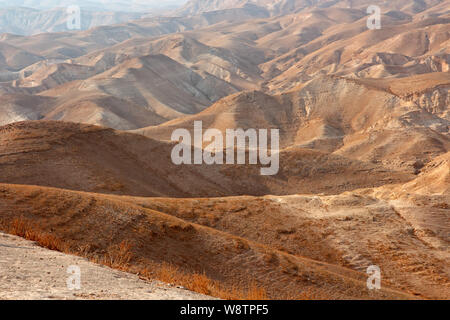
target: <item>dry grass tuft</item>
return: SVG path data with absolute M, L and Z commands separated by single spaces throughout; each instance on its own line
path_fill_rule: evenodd
M 156 279 L 166 283 L 183 287 L 191 291 L 227 300 L 265 300 L 269 299 L 265 288 L 259 287 L 254 280 L 248 289 L 244 290 L 237 285 L 229 285 L 219 281 L 211 279 L 204 273 L 185 273 L 177 267 L 167 263 L 163 263 L 157 267 L 156 266 L 152 272 L 148 268 L 140 271 L 141 276 L 146 279 Z
M 211 294 L 211 289 L 215 288 L 214 287 L 214 284 L 212 280 L 207 277 L 206 274 L 193 274 L 191 278 L 191 283 L 189 287 L 190 290 L 207 295 Z
M 179 285 L 184 287 L 188 289 L 202 294 L 209 295 L 213 292 L 216 285 L 213 280 L 208 278 L 205 273 L 201 274 L 197 273 L 192 274 L 188 274 L 181 271 L 178 267 L 165 263 L 163 263 L 160 268 L 156 272 L 156 279 L 157 279 L 166 283 Z
M 166 263 L 163 263 L 160 268 L 156 271 L 156 278 L 161 281 L 168 283 L 174 284 L 182 279 L 182 274 L 177 267 L 171 265 Z
M 36 242 L 41 246 L 49 249 L 63 252 L 67 252 L 67 247 L 62 240 L 50 234 L 40 231 L 39 227 L 34 225 L 30 222 L 22 218 L 15 218 L 9 227 L 8 233 L 25 238 L 25 239 Z
M 100 264 L 116 269 L 123 271 L 129 271 L 131 267 L 130 263 L 133 258 L 132 250 L 133 246 L 129 241 L 125 240 L 117 245 L 113 245 L 109 247 L 104 255 L 91 257 L 90 258 L 91 261 Z M 83 251 L 78 251 L 76 254 L 83 255 Z
M 313 301 L 322 300 L 329 300 L 330 298 L 329 296 L 324 293 L 315 291 L 311 288 L 308 288 L 299 294 L 298 296 L 290 298 L 289 300 L 315 300 Z
M 247 292 L 247 296 L 246 294 L 245 300 L 268 300 L 268 296 L 266 291 L 264 288 L 260 287 L 254 282 L 253 282 Z
M 131 263 L 133 259 L 133 246 L 131 242 L 126 240 L 117 245 L 110 246 L 105 252 L 100 255 L 93 255 L 90 246 L 79 246 L 71 247 L 68 243 L 48 233 L 41 231 L 40 226 L 23 218 L 15 218 L 6 229 L 6 232 L 16 235 L 35 242 L 41 246 L 49 249 L 71 254 L 75 254 L 89 259 L 93 262 L 123 271 L 138 271 L 142 278 L 149 280 L 154 279 L 170 284 L 181 286 L 187 289 L 201 294 L 208 295 L 227 300 L 265 300 L 269 298 L 265 289 L 259 286 L 253 281 L 247 289 L 243 289 L 238 285 L 233 285 L 209 278 L 205 272 L 201 273 L 189 273 L 185 272 L 178 267 L 168 263 L 164 263 L 152 269 Z

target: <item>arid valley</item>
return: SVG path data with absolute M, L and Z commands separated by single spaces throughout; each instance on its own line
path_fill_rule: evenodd
M 40 299 L 77 298 L 49 285 L 55 279 L 47 276 L 29 286 L 10 279 L 21 271 L 10 266 L 16 245 L 30 248 L 30 254 L 19 254 L 26 273 L 38 265 L 52 269 L 36 259 L 42 253 L 62 265 L 72 259 L 101 274 L 99 285 L 109 292 L 111 281 L 122 279 L 121 291 L 104 294 L 87 288 L 78 298 L 165 299 L 200 299 L 295 300 L 450 299 L 450 0 L 335 0 L 190 0 L 148 13 L 123 11 L 126 5 L 109 10 L 86 12 L 80 18 L 90 19 L 78 30 L 66 30 L 64 10 L 3 8 L 0 0 L 0 233 L 0 299 Z M 241 153 L 246 161 L 182 164 L 173 162 L 174 131 L 196 136 L 195 123 L 201 123 L 203 130 L 224 138 L 230 130 L 247 133 L 231 152 Z M 251 148 L 252 130 L 277 131 L 278 148 L 267 153 L 278 158 L 276 173 L 263 176 L 260 169 L 268 164 L 252 162 L 252 154 L 261 155 L 261 145 Z M 381 271 L 381 288 L 369 288 L 367 269 L 374 265 Z M 204 140 L 191 147 L 193 157 L 197 150 L 210 150 Z M 215 144 L 214 157 L 225 151 L 225 144 Z

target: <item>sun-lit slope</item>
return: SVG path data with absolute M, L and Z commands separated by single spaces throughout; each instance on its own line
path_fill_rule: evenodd
M 450 287 L 447 286 L 450 274 L 445 270 L 450 227 L 445 221 L 446 214 L 444 205 L 450 199 L 436 196 L 420 206 L 412 204 L 408 205 L 396 202 L 389 197 L 379 198 L 373 195 L 372 190 L 361 190 L 333 196 L 308 196 L 300 195 L 284 197 L 267 196 L 262 198 L 244 197 L 201 199 L 125 198 L 120 199 L 151 209 L 166 213 L 188 221 L 210 227 L 266 245 L 289 253 L 348 267 L 364 272 L 371 264 L 379 265 L 383 273 L 383 281 L 417 294 L 423 297 L 446 298 L 450 293 Z M 427 233 L 423 230 L 435 230 Z
M 163 263 L 169 263 L 187 272 L 205 273 L 209 277 L 231 287 L 244 288 L 254 283 L 266 289 L 268 295 L 274 298 L 299 298 L 303 292 L 308 294 L 310 298 L 335 299 L 408 299 L 414 296 L 384 287 L 380 290 L 370 292 L 366 286 L 366 274 L 330 264 L 286 253 L 256 242 L 202 225 L 185 221 L 170 215 L 99 195 L 66 191 L 55 189 L 26 186 L 0 185 L 0 220 L 2 228 L 7 228 L 15 218 L 20 217 L 29 221 L 41 231 L 49 233 L 72 250 L 84 256 L 103 255 L 126 240 L 130 245 L 131 261 L 129 271 L 140 272 L 146 268 L 150 271 L 153 266 Z
M 71 62 L 71 60 L 96 51 L 110 47 L 133 38 L 148 38 L 190 30 L 194 30 L 214 24 L 224 22 L 232 23 L 254 18 L 263 17 L 258 14 L 254 15 L 242 9 L 233 9 L 213 14 L 206 13 L 191 17 L 164 17 L 146 18 L 132 22 L 107 26 L 102 26 L 79 32 L 65 32 L 43 33 L 32 36 L 19 36 L 8 33 L 0 34 L 0 79 L 18 79 L 14 72 L 28 67 L 38 62 L 62 63 Z M 6 75 L 1 73 L 7 70 Z
M 43 33 L 32 36 L 18 36 L 11 34 L 0 34 L 0 41 L 7 45 L 13 46 L 53 61 L 61 61 L 76 58 L 91 52 L 112 46 L 132 38 L 147 37 L 153 37 L 190 30 L 195 30 L 223 22 L 236 23 L 250 19 L 267 17 L 267 13 L 240 8 L 237 8 L 211 13 L 204 13 L 189 17 L 155 17 L 145 18 L 131 22 L 104 26 L 95 27 L 88 30 L 77 32 L 63 32 Z M 37 61 L 35 61 L 29 59 L 24 62 L 23 68 Z
M 263 52 L 255 47 L 252 51 L 247 52 L 244 47 L 234 48 L 229 49 L 227 45 L 216 45 L 218 46 L 206 45 L 197 39 L 202 38 L 196 33 L 185 33 L 170 35 L 154 38 L 138 38 L 132 39 L 111 47 L 80 57 L 74 61 L 81 64 L 95 67 L 95 69 L 101 71 L 106 70 L 114 66 L 127 59 L 137 57 L 162 54 L 169 57 L 188 68 L 207 77 L 211 75 L 226 82 L 239 89 L 249 89 L 257 87 L 263 81 L 258 66 L 258 62 L 264 62 Z M 222 98 L 224 93 L 216 89 L 217 93 L 210 90 L 208 93 Z
M 356 82 L 368 85 L 389 91 L 396 95 L 404 98 L 408 98 L 412 95 L 419 94 L 432 90 L 437 87 L 446 87 L 450 86 L 450 74 L 445 72 L 434 72 L 430 73 L 422 74 L 404 78 L 394 79 L 393 78 L 383 79 L 370 78 L 364 79 L 358 79 Z
M 18 123 L 0 127 L 0 181 L 6 183 L 48 186 L 83 191 L 142 196 L 207 197 L 212 196 L 317 193 L 335 194 L 364 187 L 381 186 L 385 184 L 411 181 L 415 177 L 410 174 L 389 170 L 378 164 L 367 163 L 317 151 L 298 148 L 294 148 L 283 151 L 280 155 L 280 170 L 275 176 L 261 176 L 260 165 L 174 165 L 171 159 L 172 148 L 176 144 L 158 141 L 138 135 L 120 132 L 105 128 L 79 124 L 50 121 L 31 121 Z
M 306 52 L 314 52 L 329 43 L 348 38 L 362 32 L 363 26 L 361 22 L 354 26 L 350 23 L 357 21 L 362 21 L 366 14 L 360 10 L 332 8 L 330 9 L 318 9 L 310 12 L 294 14 L 290 13 L 284 16 L 265 19 L 255 19 L 233 24 L 222 24 L 195 31 L 190 34 L 203 43 L 211 46 L 228 49 L 236 55 L 241 55 L 245 53 L 252 56 L 252 60 L 257 66 L 265 79 L 269 80 L 297 62 L 305 56 Z M 320 38 L 322 41 L 313 41 Z
M 394 79 L 374 79 L 370 78 L 366 79 L 359 79 L 355 82 L 389 92 L 399 97 L 408 103 L 412 103 L 421 109 L 446 120 L 450 119 L 449 109 L 450 103 L 450 73 L 440 72 L 421 74 L 409 77 Z M 418 122 L 422 121 L 422 123 L 427 121 L 428 117 L 425 116 L 422 120 L 416 119 Z
M 170 58 L 164 61 L 161 57 L 158 63 L 154 62 L 156 68 L 158 64 L 167 63 L 166 70 L 157 70 L 158 76 L 169 77 L 177 72 L 172 68 L 181 69 L 172 60 L 176 61 L 185 68 L 188 73 L 193 74 L 198 78 L 197 74 L 204 79 L 198 90 L 188 90 L 189 95 L 200 98 L 205 95 L 209 103 L 239 90 L 258 88 L 263 81 L 257 64 L 264 61 L 263 54 L 255 48 L 251 54 L 258 53 L 259 61 L 249 57 L 249 53 L 244 50 L 231 50 L 225 47 L 214 47 L 205 45 L 189 34 L 177 34 L 154 38 L 150 37 L 140 38 L 134 38 L 114 46 L 85 55 L 78 58 L 54 64 L 41 61 L 26 68 L 21 71 L 20 79 L 13 83 L 14 87 L 22 89 L 31 93 L 38 93 L 44 90 L 53 88 L 75 80 L 85 80 L 108 70 L 100 79 L 114 73 L 118 73 L 117 69 L 130 68 L 140 69 L 131 65 L 147 60 L 152 56 L 164 55 Z M 195 106 L 195 102 L 192 97 L 184 97 L 184 102 L 188 107 Z M 189 86 L 192 79 L 183 79 L 171 78 L 179 82 L 185 81 L 183 87 Z M 96 82 L 99 77 L 95 77 L 91 80 Z M 13 78 L 17 78 L 20 76 L 15 74 Z
M 350 76 L 357 78 L 378 78 L 403 77 L 434 72 L 447 72 L 450 64 L 448 46 L 449 36 L 447 32 L 448 24 L 443 25 L 436 21 L 436 25 L 429 27 L 416 25 L 392 27 L 387 27 L 381 30 L 362 30 L 349 37 L 344 37 L 340 40 L 331 42 L 327 45 L 322 44 L 328 40 L 326 35 L 294 50 L 283 58 L 266 64 L 265 70 L 278 69 L 282 72 L 268 83 L 269 88 L 276 91 L 291 89 L 298 83 L 303 82 L 305 77 L 312 77 L 318 74 L 323 73 Z
M 0 71 L 0 78 L 9 81 L 0 83 L 0 93 L 39 94 L 56 98 L 55 109 L 42 118 L 98 124 L 124 130 L 156 125 L 172 119 L 199 112 L 220 99 L 241 90 L 257 90 L 272 94 L 279 94 L 305 85 L 309 80 L 319 78 L 323 73 L 358 79 L 376 78 L 380 79 L 425 76 L 424 83 L 428 74 L 448 74 L 449 63 L 447 21 L 444 13 L 432 9 L 437 3 L 430 1 L 420 6 L 431 12 L 419 20 L 423 8 L 403 9 L 405 4 L 391 4 L 391 11 L 384 9 L 383 30 L 368 30 L 366 25 L 367 15 L 362 6 L 322 6 L 278 16 L 268 17 L 259 15 L 242 17 L 237 13 L 248 12 L 249 7 L 210 12 L 191 17 L 163 18 L 149 18 L 126 24 L 103 27 L 81 32 L 36 35 L 32 37 L 21 37 L 3 34 L 0 43 L 9 52 L 5 58 L 11 59 L 10 49 L 25 50 L 40 58 L 30 60 L 19 69 Z M 437 83 L 430 92 L 408 97 L 392 92 L 430 112 L 448 120 L 449 115 L 443 108 L 448 102 L 448 89 L 440 87 L 437 94 Z M 309 139 L 300 142 L 329 151 L 331 144 L 339 143 L 340 128 L 319 121 L 308 125 Z M 313 140 L 314 136 L 322 136 L 319 142 Z M 395 13 L 400 9 L 405 10 L 403 15 Z M 131 80 L 139 84 L 135 86 L 130 85 Z
M 0 125 L 5 125 L 14 122 L 30 120 L 38 120 L 43 118 L 46 113 L 52 110 L 54 101 L 52 98 L 44 97 L 36 97 L 31 95 L 18 93 L 10 94 L 0 94 Z
M 18 71 L 27 66 L 43 59 L 44 58 L 38 55 L 14 46 L 4 42 L 0 41 L 0 71 L 6 71 L 4 70 L 14 71 Z
M 39 65 L 31 65 L 30 67 L 23 70 L 24 77 L 14 82 L 14 86 L 32 89 L 32 92 L 37 92 L 49 89 L 68 82 L 88 78 L 95 75 L 94 68 L 87 66 L 67 63 L 53 64 L 49 64 L 40 62 Z M 27 77 L 28 73 L 32 73 Z
M 313 8 L 346 8 L 365 9 L 371 5 L 378 5 L 384 10 L 400 11 L 411 14 L 415 14 L 423 12 L 426 14 L 431 14 L 438 10 L 448 9 L 447 2 L 438 0 L 425 0 L 421 1 L 399 0 L 393 2 L 389 2 L 381 0 L 361 0 L 357 1 L 349 0 L 336 1 L 320 0 L 189 0 L 185 6 L 175 11 L 181 15 L 191 15 L 204 12 L 208 12 L 230 8 L 239 8 L 246 7 L 255 8 L 252 10 L 265 10 L 272 15 L 282 15 L 297 12 L 307 11 Z M 435 11 L 429 9 L 432 8 L 436 7 Z
M 404 185 L 403 189 L 409 192 L 418 193 L 423 195 L 432 194 L 439 194 L 450 195 L 450 153 L 447 153 L 439 157 L 438 157 L 421 170 L 421 173 L 418 178 Z
M 406 169 L 417 161 L 429 162 L 434 157 L 447 152 L 449 147 L 449 122 L 439 114 L 423 108 L 417 104 L 378 87 L 346 79 L 324 77 L 313 80 L 305 85 L 298 91 L 293 91 L 290 95 L 294 105 L 299 105 L 305 116 L 306 120 L 299 128 L 295 143 L 302 143 L 314 148 L 328 147 L 330 151 L 343 156 L 359 160 L 384 163 L 388 167 Z
M 1 156 L 0 181 L 8 183 L 29 184 L 58 187 L 77 190 L 153 196 L 158 195 L 182 196 L 199 195 L 218 195 L 239 192 L 240 188 L 232 184 L 231 180 L 221 174 L 217 168 L 189 166 L 178 167 L 172 164 L 170 157 L 172 146 L 165 143 L 161 143 L 141 136 L 117 132 L 111 129 L 86 125 L 60 122 L 35 121 L 17 123 L 0 128 L 0 152 Z M 263 186 L 258 192 L 263 192 Z
M 152 55 L 128 60 L 104 72 L 84 80 L 70 82 L 40 93 L 43 97 L 53 97 L 57 99 L 56 105 L 58 109 L 47 115 L 47 119 L 72 121 L 103 125 L 119 129 L 132 129 L 156 124 L 188 114 L 196 113 L 207 107 L 217 98 L 233 93 L 236 89 L 231 85 L 213 76 L 207 74 L 203 76 L 187 68 L 164 55 Z M 86 110 L 84 119 L 80 116 L 73 116 L 74 112 L 81 113 L 78 109 L 80 105 Z M 107 104 L 98 103 L 98 99 L 109 100 Z M 90 104 L 94 110 L 89 110 Z
M 292 87 L 308 78 L 321 73 L 348 75 L 355 77 L 399 77 L 430 72 L 446 72 L 448 68 L 448 21 L 444 11 L 424 16 L 421 11 L 440 5 L 437 1 L 423 2 L 423 8 L 410 9 L 405 8 L 409 1 L 391 3 L 367 1 L 344 5 L 345 1 L 339 1 L 331 6 L 314 6 L 307 10 L 291 11 L 272 18 L 246 21 L 235 24 L 212 26 L 208 28 L 208 33 L 197 30 L 195 34 L 199 40 L 208 45 L 231 48 L 235 51 L 246 50 L 246 46 L 258 49 L 265 53 L 265 61 L 258 63 L 270 89 L 284 90 Z M 381 30 L 367 30 L 367 6 L 375 4 L 381 5 L 383 14 Z
M 365 70 L 353 70 L 354 72 L 375 74 L 382 72 L 364 65 L 379 53 L 411 54 L 426 53 L 436 55 L 447 47 L 448 39 L 444 29 L 448 23 L 445 19 L 445 12 L 438 9 L 444 7 L 448 0 L 443 3 L 433 1 L 421 2 L 421 8 L 409 9 L 405 7 L 409 0 L 387 4 L 381 1 L 375 3 L 369 1 L 357 4 L 340 1 L 330 6 L 319 3 L 307 10 L 294 11 L 288 4 L 280 17 L 268 18 L 267 10 L 253 5 L 237 6 L 230 1 L 224 1 L 225 6 L 232 8 L 211 12 L 207 12 L 188 17 L 162 17 L 148 18 L 122 24 L 94 28 L 80 32 L 50 33 L 27 37 L 14 36 L 10 34 L 1 35 L 2 44 L 16 47 L 48 60 L 59 62 L 80 57 L 133 39 L 156 37 L 181 32 L 197 31 L 214 25 L 218 32 L 213 35 L 212 41 L 216 41 L 216 47 L 226 47 L 228 41 L 241 40 L 249 36 L 256 46 L 262 49 L 281 50 L 283 54 L 290 52 L 284 59 L 270 67 L 284 72 L 305 56 L 318 51 L 313 57 L 319 55 L 323 56 L 309 68 L 308 73 L 315 68 L 331 68 L 334 52 L 343 52 L 342 58 L 346 58 L 346 52 L 358 46 L 358 57 L 364 64 L 356 63 Z M 383 34 L 367 32 L 366 21 L 367 5 L 381 4 L 383 12 Z M 280 6 L 281 1 L 274 5 L 269 1 L 262 5 L 276 8 Z M 298 1 L 302 9 L 312 4 L 308 1 Z M 36 60 L 28 58 L 23 67 L 33 64 Z M 345 68 L 353 67 L 349 61 L 345 60 Z M 426 62 L 418 60 L 416 63 L 429 67 Z M 394 74 L 399 72 L 387 69 L 386 73 Z M 266 63 L 274 58 L 281 59 L 277 56 L 268 57 Z M 427 38 L 431 45 L 427 48 Z M 399 9 L 404 14 L 397 14 Z M 227 36 L 227 32 L 234 33 Z M 407 69 L 412 66 L 403 66 Z M 258 19 L 263 19 L 255 24 Z M 403 24 L 399 29 L 398 24 Z
M 32 35 L 47 32 L 55 32 L 68 31 L 67 16 L 67 8 L 60 4 L 56 8 L 45 10 L 38 10 L 26 7 L 26 2 L 23 7 L 13 6 L 0 9 L 0 33 L 7 32 L 22 35 Z M 97 26 L 115 24 L 138 19 L 144 16 L 144 13 L 116 12 L 81 10 L 80 28 L 84 30 Z
M 320 77 L 309 82 L 293 91 L 279 95 L 273 96 L 257 91 L 239 93 L 223 99 L 199 114 L 174 120 L 161 125 L 140 129 L 135 132 L 160 140 L 170 140 L 172 132 L 177 128 L 186 128 L 193 131 L 194 121 L 202 121 L 204 128 L 216 128 L 225 133 L 227 128 L 257 129 L 274 128 L 280 129 L 280 140 L 281 148 L 298 147 L 318 150 L 358 160 L 383 163 L 390 167 L 411 172 L 415 171 L 414 165 L 418 160 L 426 163 L 449 150 L 450 142 L 448 134 L 449 123 L 445 116 L 448 108 L 435 99 L 435 108 L 426 107 L 407 95 L 400 95 L 401 82 L 362 81 L 335 77 Z M 437 88 L 447 80 L 443 80 L 430 86 L 424 86 L 422 81 L 417 81 L 417 94 Z M 405 79 L 403 83 L 413 83 Z
M 427 245 L 429 251 L 445 261 L 449 261 L 450 255 L 449 249 L 450 235 L 449 214 L 450 203 L 449 178 L 450 171 L 449 162 L 449 154 L 448 153 L 436 158 L 424 167 L 420 169 L 420 173 L 416 179 L 405 184 L 393 185 L 386 185 L 367 192 L 365 194 L 387 201 L 396 210 L 397 214 L 405 220 L 411 227 L 410 232 Z M 417 269 L 411 269 L 416 272 L 421 273 L 425 270 Z M 442 269 L 449 275 L 448 271 L 448 266 Z M 448 288 L 448 279 L 447 286 L 443 288 Z

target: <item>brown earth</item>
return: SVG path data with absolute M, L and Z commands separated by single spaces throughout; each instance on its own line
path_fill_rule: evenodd
M 190 3 L 183 12 L 192 12 L 192 16 L 145 18 L 128 24 L 105 26 L 74 33 L 49 33 L 26 37 L 3 34 L 0 39 L 0 97 L 3 101 L 3 94 L 23 94 L 53 98 L 49 109 L 40 109 L 30 112 L 34 105 L 25 102 L 11 107 L 11 111 L 3 116 L 2 123 L 36 119 L 60 120 L 102 125 L 122 130 L 141 128 L 199 112 L 222 98 L 241 90 L 257 90 L 273 94 L 284 93 L 324 74 L 356 79 L 398 79 L 418 76 L 433 77 L 437 73 L 448 75 L 450 62 L 447 1 L 423 1 L 411 7 L 409 1 L 401 1 L 391 4 L 384 1 L 366 1 L 357 4 L 341 0 L 323 9 L 322 2 L 279 1 L 274 5 L 269 1 L 259 1 L 254 5 L 244 5 L 245 1 L 213 1 L 207 4 Z M 382 12 L 382 30 L 367 30 L 367 5 L 380 5 Z M 448 86 L 438 93 L 439 97 L 418 95 L 415 99 L 418 103 L 426 103 L 428 108 L 436 108 L 436 99 L 448 103 Z M 408 79 L 403 84 L 416 80 Z
M 369 175 L 354 175 L 356 163 L 347 159 L 333 160 L 333 156 L 310 150 L 291 151 L 288 158 L 282 158 L 282 175 L 264 181 L 253 168 L 234 166 L 223 168 L 187 166 L 177 167 L 173 185 L 185 187 L 190 179 L 189 191 L 173 188 L 164 172 L 174 172 L 170 160 L 170 145 L 141 136 L 99 127 L 58 122 L 35 121 L 14 124 L 0 128 L 3 138 L 0 170 L 4 182 L 19 184 L 33 184 L 90 191 L 86 193 L 27 186 L 3 185 L 1 206 L 3 230 L 7 231 L 12 222 L 18 217 L 61 240 L 68 252 L 84 255 L 100 256 L 126 240 L 133 242 L 133 260 L 127 270 L 141 272 L 163 263 L 169 263 L 188 273 L 203 273 L 226 288 L 246 288 L 255 283 L 274 298 L 407 298 L 398 292 L 424 298 L 448 298 L 448 195 L 448 168 L 447 154 L 428 164 L 419 176 L 403 174 L 393 182 L 394 173 L 384 170 L 387 179 L 382 181 L 373 168 Z M 263 181 L 260 193 L 269 194 L 278 190 L 280 195 L 285 192 L 277 178 L 293 190 L 299 185 L 317 193 L 322 189 L 330 195 L 299 195 L 294 192 L 288 196 L 176 199 L 164 198 L 131 198 L 130 194 L 209 197 L 215 192 L 239 195 L 255 192 L 256 183 Z M 365 268 L 373 264 L 380 266 L 383 271 L 384 284 L 399 291 L 394 293 L 364 291 Z M 303 172 L 295 172 L 295 161 L 302 161 Z M 314 174 L 306 174 L 305 163 L 309 160 Z M 121 194 L 119 196 L 95 194 L 91 191 Z M 416 187 L 428 183 L 427 190 Z M 75 248 L 91 248 L 86 253 Z M 354 185 L 347 177 L 355 176 Z M 337 169 L 336 163 L 341 163 L 342 169 Z M 320 184 L 321 179 L 331 188 Z M 443 178 L 435 179 L 436 174 Z
M 307 292 L 312 297 L 331 299 L 411 299 L 413 295 L 386 287 L 378 291 L 369 291 L 366 287 L 366 277 L 364 273 L 282 251 L 254 241 L 203 225 L 186 221 L 167 214 L 106 196 L 27 186 L 1 185 L 0 190 L 1 200 L 1 224 L 3 230 L 9 230 L 12 221 L 17 218 L 32 222 L 40 230 L 59 240 L 69 252 L 87 256 L 101 256 L 111 252 L 124 241 L 130 242 L 132 257 L 128 271 L 139 272 L 162 263 L 170 263 L 189 273 L 204 273 L 210 278 L 229 288 L 245 288 L 256 282 L 259 286 L 263 287 L 271 298 L 296 298 Z
M 45 33 L 32 36 L 0 34 L 0 230 L 30 239 L 47 248 L 81 256 L 115 268 L 187 287 L 191 290 L 226 299 L 286 298 L 291 299 L 450 299 L 449 239 L 450 63 L 449 0 L 399 1 L 294 1 L 191 0 L 173 16 L 149 17 L 129 23 L 100 27 L 78 32 Z M 194 121 L 202 120 L 204 129 L 280 129 L 280 171 L 274 176 L 260 176 L 260 165 L 174 165 L 170 156 L 175 143 L 170 141 L 173 130 L 184 127 L 192 132 Z M 368 291 L 366 268 L 372 264 L 382 268 L 382 291 Z M 367 30 L 367 6 L 380 5 L 382 12 L 382 30 Z
M 108 128 L 79 124 L 50 121 L 32 121 L 12 124 L 0 128 L 0 174 L 2 183 L 36 185 L 83 191 L 142 196 L 201 197 L 239 195 L 249 195 L 313 193 L 333 194 L 364 187 L 380 186 L 387 183 L 406 182 L 414 177 L 412 173 L 388 170 L 381 165 L 349 159 L 344 157 L 307 149 L 297 148 L 288 149 L 280 154 L 280 172 L 274 176 L 261 176 L 259 166 L 247 165 L 185 165 L 179 166 L 172 164 L 171 153 L 175 143 L 166 143 L 139 135 L 117 131 Z

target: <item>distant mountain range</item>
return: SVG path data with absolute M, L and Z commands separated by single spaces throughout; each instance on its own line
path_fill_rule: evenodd
M 182 0 L 162 1 L 106 1 L 78 1 L 76 2 L 63 0 L 59 1 L 12 1 L 0 1 L 0 33 L 10 33 L 20 35 L 32 35 L 47 32 L 57 32 L 74 31 L 67 27 L 68 14 L 67 9 L 72 6 L 76 5 L 80 7 L 81 14 L 80 19 L 80 30 L 86 30 L 95 27 L 105 25 L 111 25 L 130 21 L 162 13 L 173 9 L 184 2 Z
M 0 34 L 0 231 L 7 232 L 18 216 L 25 218 L 81 256 L 111 258 L 108 252 L 124 241 L 132 242 L 130 268 L 135 274 L 164 262 L 187 274 L 199 273 L 220 282 L 220 286 L 207 286 L 205 293 L 226 299 L 230 297 L 209 288 L 249 288 L 256 282 L 271 299 L 450 299 L 449 249 L 450 167 L 450 0 L 252 0 L 193 0 L 166 15 L 150 16 L 122 11 L 83 11 L 84 31 L 63 32 L 64 10 L 8 9 L 0 17 L 10 33 Z M 215 129 L 222 135 L 228 129 L 279 129 L 279 172 L 272 176 L 261 176 L 259 164 L 176 165 L 171 158 L 173 132 L 179 128 L 192 134 L 198 120 L 205 129 Z M 383 289 L 367 291 L 367 268 L 375 264 L 382 270 Z M 367 6 L 380 5 L 381 31 L 368 28 Z M 17 24 L 7 20 L 18 15 Z M 39 30 L 46 33 L 22 36 Z M 249 154 L 257 148 L 246 148 Z
M 79 0 L 75 1 L 67 0 L 0 0 L 0 8 L 9 7 L 23 7 L 32 8 L 40 10 L 46 10 L 59 7 L 64 8 L 75 5 L 77 5 L 86 10 L 95 11 L 110 11 L 133 12 L 138 12 L 142 13 L 149 10 L 165 8 L 172 8 L 184 4 L 187 0 L 165 0 L 161 1 L 157 0 L 106 0 L 108 1 L 100 0 Z
M 54 32 L 75 31 L 68 28 L 67 22 L 69 17 L 66 8 L 58 8 L 39 11 L 41 10 L 21 7 L 15 7 L 13 8 L 0 8 L 0 33 L 10 33 L 20 35 L 31 35 L 48 32 Z M 80 17 L 80 30 L 86 30 L 95 27 L 104 25 L 115 24 L 142 18 L 145 14 L 140 13 L 120 12 L 108 12 L 90 11 L 82 10 Z
M 329 8 L 366 9 L 371 5 L 377 5 L 384 9 L 396 11 L 401 11 L 407 13 L 419 13 L 424 11 L 433 6 L 442 4 L 442 0 L 425 0 L 415 1 L 407 0 L 385 1 L 363 0 L 342 0 L 338 1 L 322 0 L 189 0 L 186 4 L 176 12 L 181 15 L 194 15 L 204 12 L 249 6 L 254 6 L 266 10 L 273 15 L 283 15 L 297 13 L 312 8 L 317 8 L 324 9 Z

